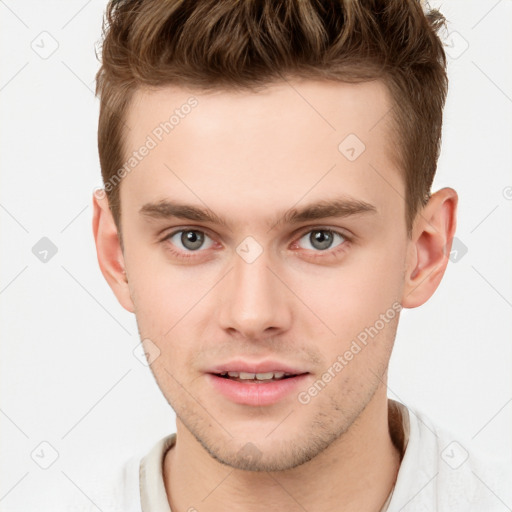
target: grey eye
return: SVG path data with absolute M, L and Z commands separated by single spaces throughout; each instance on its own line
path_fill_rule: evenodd
M 305 237 L 312 247 L 314 249 L 322 251 L 332 248 L 331 246 L 335 237 L 338 237 L 341 241 L 339 245 L 346 240 L 342 235 L 333 231 L 325 229 L 316 229 L 307 233 L 301 237 L 301 241 Z
M 204 233 L 197 230 L 181 230 L 172 234 L 169 238 L 174 245 L 177 245 L 176 237 L 179 242 L 183 247 L 185 249 L 189 251 L 196 251 L 202 247 L 206 238 L 210 238 Z

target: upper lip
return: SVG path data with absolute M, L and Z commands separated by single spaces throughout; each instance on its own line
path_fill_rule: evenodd
M 277 361 L 268 359 L 263 361 L 253 362 L 241 359 L 237 359 L 222 363 L 214 366 L 208 370 L 208 373 L 220 374 L 224 372 L 238 372 L 255 373 L 282 372 L 297 375 L 305 373 L 310 373 L 297 366 L 293 366 Z

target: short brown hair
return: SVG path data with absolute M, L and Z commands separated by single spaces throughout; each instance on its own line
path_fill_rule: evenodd
M 123 139 L 126 110 L 137 87 L 174 85 L 190 86 L 205 90 L 226 89 L 257 89 L 287 76 L 310 79 L 357 82 L 381 79 L 391 92 L 393 137 L 397 140 L 395 157 L 398 166 L 404 172 L 406 188 L 406 222 L 409 235 L 416 213 L 428 201 L 440 151 L 443 112 L 448 86 L 445 51 L 437 32 L 447 22 L 439 11 L 422 6 L 419 0 L 109 0 L 103 25 L 102 64 L 96 76 L 96 93 L 101 101 L 98 132 L 99 155 L 103 182 L 111 184 L 124 161 Z M 120 182 L 106 188 L 111 210 L 120 235 L 121 207 L 119 197 Z

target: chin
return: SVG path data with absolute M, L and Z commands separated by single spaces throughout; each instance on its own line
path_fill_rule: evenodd
M 303 435 L 295 437 L 291 436 L 287 432 L 285 440 L 279 439 L 266 439 L 250 441 L 242 441 L 228 440 L 224 445 L 214 444 L 198 438 L 199 442 L 212 458 L 225 465 L 235 469 L 257 472 L 269 472 L 290 470 L 308 462 L 326 449 L 336 437 L 325 436 L 321 438 Z M 233 450 L 235 444 L 240 448 Z

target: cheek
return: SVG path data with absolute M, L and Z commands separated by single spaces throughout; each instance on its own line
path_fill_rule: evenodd
M 313 275 L 303 275 L 296 285 L 297 295 L 305 298 L 305 302 L 316 315 L 308 315 L 311 321 L 318 322 L 322 329 L 326 329 L 326 334 L 332 336 L 331 330 L 338 336 L 353 335 L 373 323 L 399 300 L 403 283 L 403 268 L 402 254 L 395 250 L 372 248 L 356 251 L 340 267 L 327 269 Z M 329 331 L 323 323 L 330 327 Z
M 141 265 L 135 268 L 130 277 L 132 293 L 138 327 L 142 339 L 149 338 L 158 348 L 160 357 L 151 365 L 159 380 L 167 381 L 170 377 L 168 371 L 175 376 L 184 372 L 183 361 L 191 361 L 200 349 L 203 341 L 202 331 L 203 319 L 212 317 L 208 314 L 208 293 L 212 288 L 216 276 L 201 274 L 191 267 L 174 267 L 168 263 L 160 267 L 156 265 L 148 265 L 143 259 Z M 173 383 L 172 378 L 169 385 Z
M 148 245 L 144 247 L 140 244 L 127 242 L 125 260 L 128 271 L 130 288 L 132 299 L 135 305 L 137 316 L 146 322 L 151 322 L 152 330 L 162 331 L 159 335 L 163 334 L 191 309 L 207 291 L 208 280 L 204 272 L 200 273 L 197 267 L 173 264 L 166 256 L 164 248 L 158 245 Z

